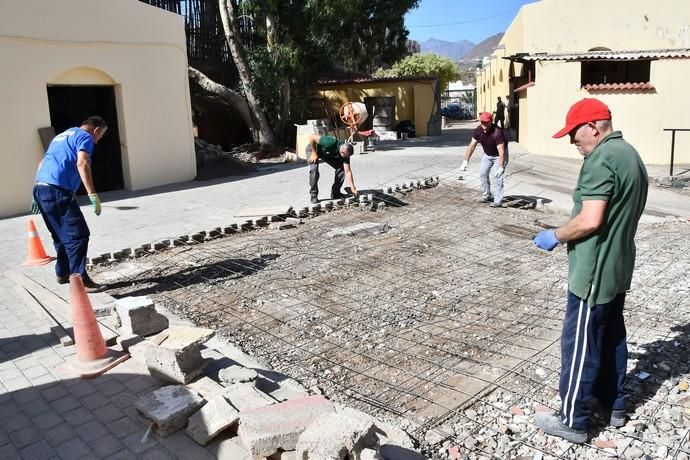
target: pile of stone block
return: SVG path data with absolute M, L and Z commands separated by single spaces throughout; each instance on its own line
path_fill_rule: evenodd
M 411 442 L 402 431 L 385 426 L 362 412 L 338 407 L 320 395 L 311 395 L 304 389 L 288 385 L 284 377 L 269 370 L 244 367 L 204 345 L 214 334 L 214 330 L 184 326 L 168 326 L 168 322 L 145 297 L 119 299 L 114 305 L 121 322 L 120 344 L 136 359 L 146 364 L 150 375 L 170 384 L 142 396 L 135 402 L 135 406 L 159 436 L 165 437 L 182 430 L 197 443 L 206 447 L 219 458 L 236 460 L 290 458 L 331 460 L 349 459 L 354 460 L 396 459 L 406 452 L 404 458 L 416 459 Z

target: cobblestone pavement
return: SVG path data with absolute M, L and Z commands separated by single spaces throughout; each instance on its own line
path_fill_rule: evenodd
M 142 443 L 145 428 L 139 421 L 130 404 L 137 395 L 158 385 L 133 359 L 103 376 L 90 381 L 65 379 L 58 370 L 74 353 L 73 347 L 61 347 L 31 310 L 22 303 L 14 292 L 13 282 L 3 275 L 0 279 L 0 459 L 83 458 L 212 458 L 210 453 L 179 434 L 162 440 L 152 436 Z M 85 204 L 83 208 L 92 232 L 90 256 L 233 223 L 235 211 L 241 208 L 307 204 L 308 195 L 306 163 L 265 167 L 249 175 L 206 182 L 192 182 L 138 192 L 111 192 L 103 194 L 103 214 L 97 218 Z M 429 176 L 440 176 L 443 181 L 457 181 L 460 159 L 469 138 L 469 124 L 448 131 L 438 138 L 410 140 L 406 142 L 379 146 L 376 152 L 353 158 L 353 168 L 358 188 L 364 190 Z M 570 191 L 575 181 L 579 160 L 556 160 L 527 154 L 516 144 L 511 144 L 512 162 L 508 174 L 508 193 L 543 197 L 551 209 L 566 213 L 570 206 Z M 0 267 L 4 270 L 18 270 L 26 254 L 26 215 L 0 220 Z M 687 196 L 664 190 L 656 190 L 650 200 L 651 218 L 664 220 L 689 215 Z M 27 274 L 52 286 L 52 266 L 26 268 Z M 478 162 L 476 158 L 463 178 L 465 185 L 476 189 Z M 37 221 L 39 233 L 49 253 L 53 252 L 47 230 L 39 217 Z M 327 166 L 321 179 L 322 190 L 327 190 L 332 174 Z

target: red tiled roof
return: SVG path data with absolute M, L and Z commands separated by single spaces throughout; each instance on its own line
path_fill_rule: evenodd
M 619 83 L 597 84 L 589 84 L 583 85 L 583 88 L 589 91 L 624 91 L 629 90 L 646 91 L 655 90 L 654 86 L 650 83 L 646 82 L 640 82 L 636 83 Z

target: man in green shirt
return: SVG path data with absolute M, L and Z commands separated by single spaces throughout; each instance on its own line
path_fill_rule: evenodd
M 311 203 L 318 203 L 319 159 L 325 162 L 335 169 L 335 176 L 331 191 L 331 199 L 337 199 L 345 197 L 340 190 L 346 177 L 350 186 L 353 195 L 357 197 L 357 190 L 355 186 L 352 171 L 350 165 L 350 158 L 354 152 L 352 144 L 340 142 L 333 136 L 326 135 L 322 136 L 316 135 L 312 135 L 309 139 L 309 144 L 306 148 L 306 152 L 310 166 L 309 170 Z
M 624 140 L 620 131 L 613 131 L 609 107 L 597 99 L 586 98 L 572 105 L 566 117 L 566 126 L 552 137 L 559 138 L 568 134 L 584 160 L 573 196 L 574 203 L 571 220 L 561 227 L 542 231 L 534 239 L 534 245 L 549 252 L 561 243 L 567 243 L 569 264 L 569 292 L 561 340 L 561 371 L 559 387 L 561 407 L 559 416 L 543 413 L 535 414 L 535 424 L 547 433 L 579 444 L 587 441 L 588 404 L 595 402 L 610 418 L 611 425 L 619 427 L 625 424 L 624 383 L 628 356 L 623 311 L 626 292 L 630 287 L 635 260 L 635 233 L 647 199 L 648 179 L 646 169 L 637 151 Z

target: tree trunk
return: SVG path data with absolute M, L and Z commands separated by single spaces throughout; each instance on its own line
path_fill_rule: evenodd
M 285 76 L 280 80 L 278 113 L 277 117 L 278 121 L 275 132 L 280 136 L 285 138 L 290 111 L 290 82 L 289 77 Z M 269 52 L 273 57 L 274 66 L 278 64 L 278 58 L 275 49 L 277 38 L 277 19 L 275 14 L 267 14 L 266 19 L 266 34 L 267 48 Z
M 237 38 L 235 20 L 234 8 L 232 4 L 232 0 L 219 0 L 219 8 L 225 34 L 229 49 L 238 71 L 246 96 L 247 102 L 254 116 L 258 126 L 259 138 L 259 142 L 267 144 L 275 144 L 274 134 L 251 88 L 251 77 L 243 56 L 241 47 Z
M 250 130 L 254 140 L 259 140 L 256 124 L 246 99 L 241 95 L 235 91 L 215 82 L 198 70 L 190 66 L 188 68 L 188 76 L 193 80 L 201 87 L 205 90 L 216 95 L 224 100 L 239 114 Z

